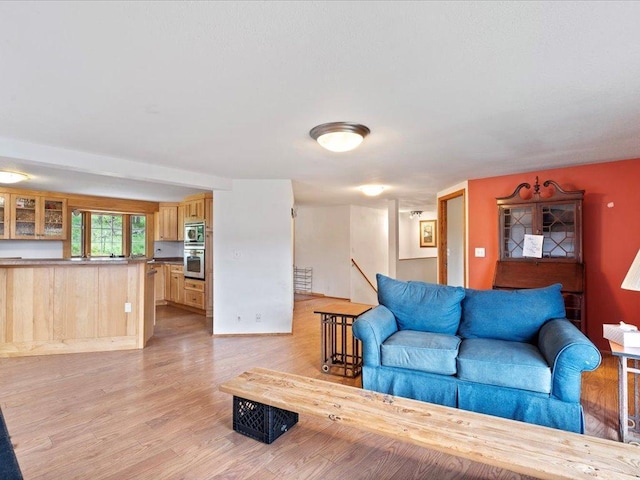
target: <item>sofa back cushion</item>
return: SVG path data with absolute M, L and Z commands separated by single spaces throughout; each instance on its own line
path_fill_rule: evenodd
M 438 285 L 415 281 L 403 282 L 377 273 L 378 295 L 378 301 L 394 314 L 400 330 L 404 329 L 454 335 L 458 329 L 461 313 L 461 302 L 465 294 L 464 288 Z
M 462 303 L 462 316 L 458 333 L 463 338 L 487 338 L 520 342 L 535 343 L 538 331 L 545 322 L 553 318 L 565 318 L 565 306 L 561 292 L 562 284 L 555 284 L 550 286 L 536 289 L 506 290 L 477 290 L 467 289 L 465 297 Z

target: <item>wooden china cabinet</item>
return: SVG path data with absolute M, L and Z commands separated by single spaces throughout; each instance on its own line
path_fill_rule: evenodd
M 497 204 L 499 220 L 499 247 L 500 255 L 494 275 L 493 289 L 506 289 L 538 288 L 561 282 L 567 316 L 581 331 L 586 333 L 586 324 L 584 298 L 585 276 L 582 246 L 582 209 L 584 190 L 574 191 L 565 191 L 555 182 L 549 179 L 540 185 L 537 177 L 533 187 L 528 183 L 519 184 L 511 195 L 497 198 Z M 542 247 L 541 256 L 530 256 L 524 240 L 529 235 L 542 237 Z

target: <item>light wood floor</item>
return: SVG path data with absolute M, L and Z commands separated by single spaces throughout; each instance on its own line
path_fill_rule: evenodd
M 485 479 L 518 479 L 526 477 L 333 424 L 328 420 L 301 417 L 297 425 L 269 446 L 233 432 L 231 422 L 231 397 L 216 390 L 218 385 L 255 365 L 353 385 L 360 382 L 320 373 L 320 326 L 313 309 L 336 300 L 319 298 L 296 302 L 293 336 L 211 337 L 201 317 L 170 307 L 159 307 L 156 334 L 145 350 L 137 351 L 0 359 L 0 402 L 25 479 L 201 479 L 218 478 L 241 479 Z M 584 402 L 587 412 L 587 434 L 616 439 L 617 405 L 617 375 L 613 358 L 606 357 L 602 367 L 584 377 Z

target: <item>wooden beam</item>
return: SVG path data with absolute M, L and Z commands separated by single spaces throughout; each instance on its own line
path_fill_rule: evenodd
M 296 375 L 259 368 L 255 368 L 219 386 L 220 390 L 229 394 L 287 410 L 319 417 L 431 449 L 538 478 L 575 480 L 580 479 L 637 479 L 640 471 L 640 449 L 630 445 L 549 428 L 384 394 Z

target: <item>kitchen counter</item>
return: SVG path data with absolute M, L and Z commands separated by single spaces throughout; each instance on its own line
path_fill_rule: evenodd
M 184 261 L 183 257 L 154 257 L 154 258 L 148 261 L 148 263 L 167 264 L 172 264 L 181 265 L 185 262 Z
M 58 265 L 67 266 L 74 265 L 119 264 L 129 264 L 146 262 L 149 260 L 145 257 L 133 258 L 113 257 L 115 258 L 108 257 L 86 258 L 75 257 L 73 258 L 13 258 L 0 258 L 0 267 L 23 266 L 36 266 L 40 265 L 45 266 L 51 265 L 52 266 Z
M 143 348 L 146 341 L 153 333 L 153 323 L 155 312 L 154 291 L 155 269 L 147 267 L 148 258 L 118 258 L 38 259 L 0 258 L 0 297 L 5 299 L 0 318 L 0 357 L 119 350 Z

